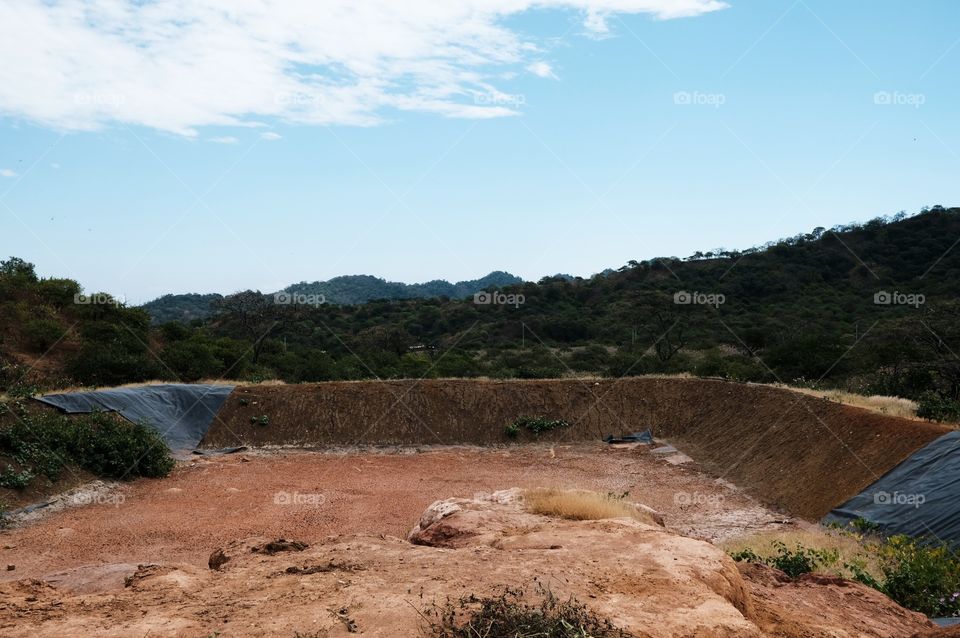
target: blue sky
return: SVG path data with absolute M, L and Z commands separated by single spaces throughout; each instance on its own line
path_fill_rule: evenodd
M 493 2 L 461 16 L 427 4 L 406 15 L 408 4 L 373 3 L 361 14 L 281 15 L 265 28 L 255 15 L 222 21 L 214 0 L 171 7 L 170 11 L 194 12 L 198 33 L 176 30 L 171 17 L 75 0 L 58 4 L 10 3 L 0 10 L 0 56 L 18 61 L 0 70 L 0 251 L 33 261 L 42 275 L 75 277 L 89 291 L 107 290 L 136 304 L 167 292 L 228 292 L 249 287 L 272 291 L 296 281 L 363 273 L 408 282 L 472 279 L 499 268 L 533 280 L 559 271 L 584 276 L 637 259 L 747 246 L 825 226 L 960 201 L 960 122 L 957 118 L 960 4 L 947 0 L 926 2 L 789 0 L 641 0 L 526 3 Z

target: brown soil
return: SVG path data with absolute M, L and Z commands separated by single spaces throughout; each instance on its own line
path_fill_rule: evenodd
M 817 519 L 867 487 L 916 450 L 948 431 L 946 427 L 880 414 L 780 388 L 701 379 L 637 377 L 618 380 L 482 381 L 470 380 L 436 380 L 381 382 L 337 382 L 317 384 L 238 387 L 218 416 L 204 442 L 207 446 L 290 444 L 329 446 L 358 445 L 488 444 L 508 441 L 503 428 L 520 415 L 539 415 L 571 421 L 571 428 L 541 435 L 541 440 L 562 442 L 596 440 L 609 433 L 622 434 L 650 427 L 656 436 L 669 439 L 714 474 L 743 487 L 766 502 L 808 519 Z M 262 426 L 258 420 L 265 415 L 268 423 Z
M 427 506 L 437 499 L 492 491 L 512 486 L 578 488 L 623 494 L 658 510 L 672 530 L 715 541 L 765 529 L 778 529 L 784 517 L 767 510 L 747 495 L 685 466 L 673 466 L 642 448 L 617 450 L 599 442 L 569 446 L 527 445 L 503 449 L 461 447 L 412 452 L 332 454 L 295 451 L 263 455 L 203 457 L 179 467 L 165 480 L 142 479 L 122 487 L 114 499 L 104 495 L 88 498 L 92 505 L 60 511 L 25 526 L 0 532 L 0 566 L 16 564 L 16 571 L 0 571 L 0 580 L 38 578 L 84 566 L 122 563 L 183 562 L 206 568 L 211 551 L 236 539 L 254 536 L 315 541 L 328 535 L 366 533 L 404 537 Z
M 356 633 L 384 637 L 435 635 L 427 626 L 438 606 L 467 595 L 493 596 L 504 587 L 522 587 L 535 597 L 537 582 L 563 600 L 573 596 L 597 615 L 640 638 L 812 638 L 817 637 L 906 638 L 933 626 L 924 616 L 908 611 L 860 584 L 814 575 L 793 582 L 766 568 L 740 570 L 727 555 L 711 544 L 680 536 L 658 525 L 629 519 L 569 521 L 526 512 L 516 490 L 478 497 L 437 502 L 425 511 L 409 540 L 367 534 L 332 537 L 309 543 L 250 538 L 218 547 L 214 568 L 160 561 L 127 569 L 123 583 L 77 592 L 66 579 L 56 584 L 27 579 L 0 584 L 0 631 L 9 636 L 340 636 Z

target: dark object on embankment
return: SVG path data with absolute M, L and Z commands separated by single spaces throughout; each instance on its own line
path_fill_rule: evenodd
M 641 425 L 650 427 L 654 438 L 670 440 L 709 471 L 744 488 L 763 500 L 814 521 L 866 488 L 915 451 L 948 431 L 944 426 L 888 416 L 779 388 L 701 379 L 640 377 L 615 380 L 518 380 L 502 381 L 446 380 L 355 382 L 237 387 L 218 415 L 202 444 L 211 447 L 282 444 L 330 446 L 373 445 L 508 444 L 503 427 L 524 413 L 568 420 L 570 427 L 539 435 L 539 440 L 552 442 L 598 440 L 611 431 L 632 432 Z M 268 415 L 269 426 L 251 425 L 251 416 Z

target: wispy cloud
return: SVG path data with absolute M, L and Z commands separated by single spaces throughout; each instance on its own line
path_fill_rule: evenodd
M 7 168 L 2 168 L 4 169 L 0 169 L 0 177 L 9 178 L 17 177 L 17 173 L 11 169 Z
M 558 79 L 549 63 L 543 61 L 539 61 L 531 64 L 526 67 L 528 71 L 541 78 Z
M 239 139 L 233 136 L 220 136 L 216 137 L 208 138 L 208 141 L 219 144 L 237 144 L 239 141 Z
M 281 139 L 282 136 L 280 134 L 273 132 L 265 132 L 260 134 L 260 138 L 267 141 L 273 141 Z
M 399 3 L 393 0 L 328 0 L 322 3 L 296 1 L 170 0 L 162 3 L 127 0 L 25 0 L 0 3 L 0 115 L 22 118 L 58 129 L 89 130 L 113 124 L 138 125 L 195 137 L 202 126 L 245 126 L 271 118 L 302 124 L 374 125 L 392 110 L 430 112 L 449 117 L 482 118 L 516 114 L 514 107 L 476 104 L 472 96 L 499 90 L 492 84 L 508 72 L 543 63 L 543 45 L 506 26 L 509 17 L 535 8 L 581 12 L 587 33 L 607 34 L 607 17 L 623 14 L 645 14 L 661 19 L 696 16 L 728 6 L 720 0 L 473 0 Z

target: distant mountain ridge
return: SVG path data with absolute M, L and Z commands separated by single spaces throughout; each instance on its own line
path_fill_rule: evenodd
M 494 271 L 481 278 L 453 283 L 443 280 L 434 280 L 422 283 L 410 284 L 389 281 L 370 275 L 356 275 L 338 276 L 326 281 L 301 282 L 285 287 L 283 292 L 307 295 L 322 295 L 327 303 L 342 305 L 357 305 L 376 300 L 393 300 L 423 298 L 464 298 L 483 290 L 523 283 L 521 278 L 504 271 Z M 205 319 L 213 314 L 213 304 L 224 296 L 216 293 L 208 294 L 187 293 L 165 295 L 140 306 L 151 315 L 153 323 L 162 324 L 171 321 L 186 323 L 198 319 Z
M 425 283 L 409 284 L 389 281 L 369 275 L 357 275 L 336 277 L 327 281 L 302 282 L 288 286 L 284 291 L 306 295 L 323 295 L 327 302 L 339 304 L 355 305 L 383 299 L 406 299 L 440 297 L 457 298 L 467 297 L 482 290 L 523 283 L 522 279 L 504 271 L 495 271 L 479 279 L 451 283 L 445 280 L 433 280 Z

